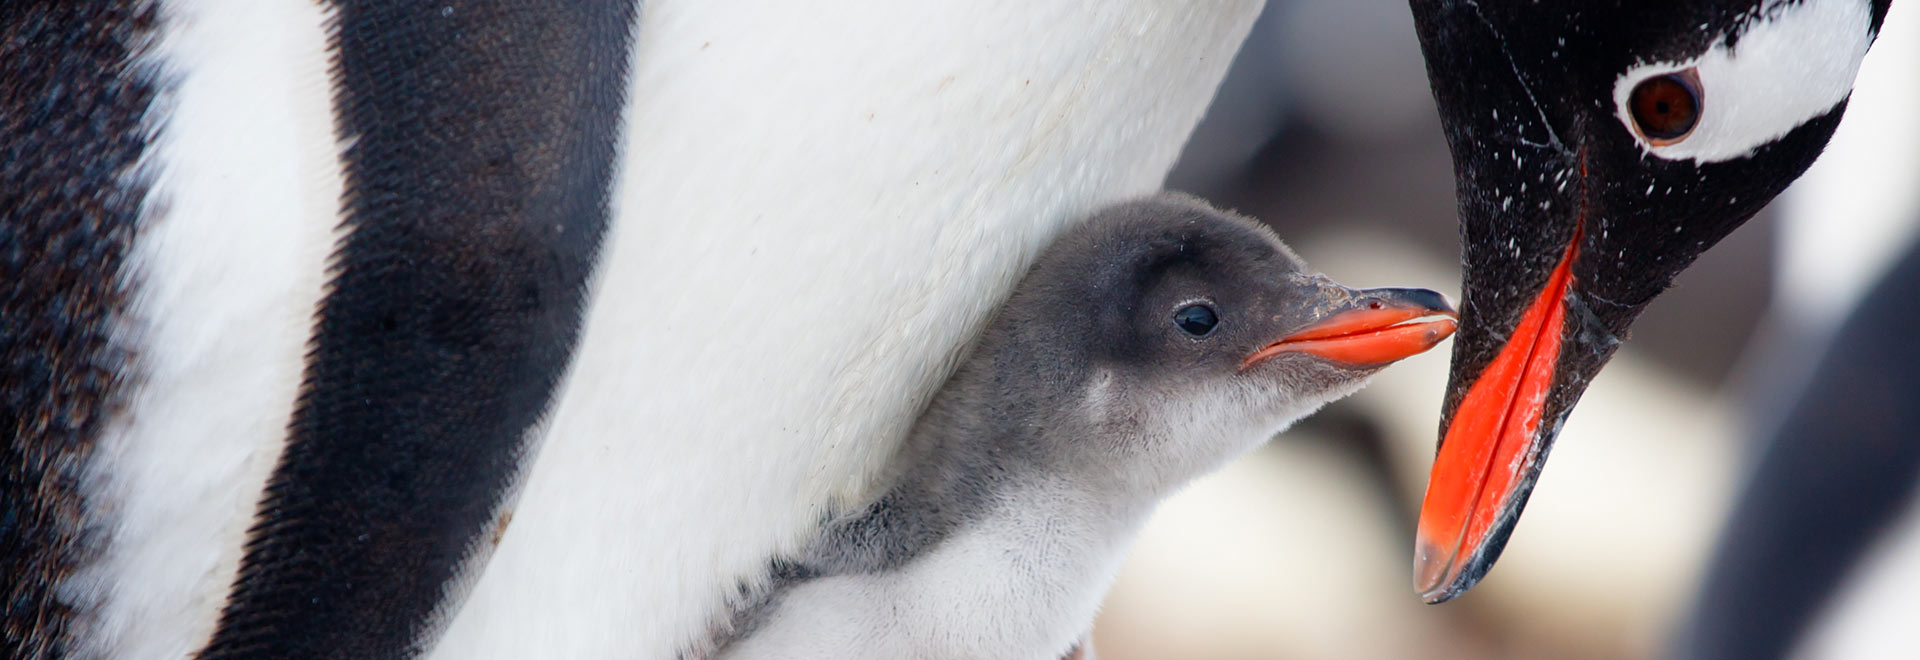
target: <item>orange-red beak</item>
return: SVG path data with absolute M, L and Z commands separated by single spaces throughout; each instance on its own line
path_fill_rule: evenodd
M 1434 462 L 1417 529 L 1414 575 L 1416 589 L 1427 603 L 1444 602 L 1471 587 L 1495 559 L 1530 490 L 1552 434 L 1540 434 L 1548 396 L 1554 385 L 1566 321 L 1566 297 L 1573 284 L 1572 265 L 1580 239 L 1578 233 L 1557 266 L 1522 316 L 1502 348 L 1472 384 L 1453 411 Z
M 1422 289 L 1371 289 L 1357 292 L 1349 308 L 1336 312 L 1249 355 L 1241 364 L 1244 370 L 1281 354 L 1300 353 L 1316 356 L 1348 367 L 1365 368 L 1382 366 L 1426 351 L 1451 335 L 1457 327 L 1457 314 L 1440 294 Z
M 1642 112 L 1617 122 L 1609 85 L 1581 76 L 1559 75 L 1565 54 L 1618 51 L 1627 37 L 1608 31 L 1542 31 L 1538 25 L 1633 23 L 1639 3 L 1504 3 L 1500 11 L 1485 10 L 1485 2 L 1411 0 L 1413 21 L 1452 160 L 1460 233 L 1462 276 L 1460 326 L 1452 341 L 1452 364 L 1442 409 L 1441 439 L 1418 525 L 1413 586 L 1427 602 L 1441 602 L 1467 591 L 1495 563 L 1516 525 L 1559 431 L 1590 384 L 1619 348 L 1633 322 L 1695 259 L 1748 220 L 1812 164 L 1843 118 L 1847 103 L 1837 103 L 1738 157 L 1710 161 L 1648 157 Z M 1668 90 L 1702 108 L 1715 103 L 1713 90 L 1680 85 Z M 1872 39 L 1889 3 L 1876 0 L 1866 34 Z M 1829 82 L 1844 89 L 1852 78 L 1843 75 Z

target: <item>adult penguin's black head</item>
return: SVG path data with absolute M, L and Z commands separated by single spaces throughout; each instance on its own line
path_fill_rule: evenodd
M 1584 389 L 1617 348 L 1640 311 L 1701 253 L 1753 215 L 1813 163 L 1840 121 L 1856 70 L 1878 30 L 1891 0 L 1610 0 L 1582 2 L 1515 0 L 1411 0 L 1419 36 L 1456 168 L 1464 253 L 1463 305 L 1442 421 L 1441 440 L 1418 525 L 1415 587 L 1428 602 L 1441 602 L 1468 590 L 1496 560 L 1517 521 L 1558 430 Z

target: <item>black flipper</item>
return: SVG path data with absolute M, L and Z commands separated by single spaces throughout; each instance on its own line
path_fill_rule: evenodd
M 439 3 L 337 0 L 333 42 L 337 132 L 350 146 L 345 153 L 345 238 L 338 244 L 286 450 L 269 481 L 233 592 L 202 658 L 403 658 L 430 648 L 442 606 L 459 577 L 492 549 L 486 537 L 529 448 L 527 442 L 550 403 L 578 336 L 587 284 L 605 227 L 636 2 L 496 0 Z

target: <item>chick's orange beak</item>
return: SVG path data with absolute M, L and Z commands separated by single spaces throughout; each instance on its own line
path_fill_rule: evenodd
M 1282 354 L 1303 353 L 1353 368 L 1366 368 L 1382 366 L 1429 350 L 1455 332 L 1457 314 L 1439 293 L 1423 289 L 1371 289 L 1357 292 L 1350 307 L 1331 314 L 1249 355 L 1241 365 L 1245 369 Z

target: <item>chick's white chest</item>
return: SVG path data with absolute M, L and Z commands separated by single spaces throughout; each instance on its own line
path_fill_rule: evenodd
M 995 515 L 965 528 L 925 554 L 895 570 L 874 574 L 837 576 L 809 581 L 785 592 L 762 627 L 721 656 L 726 660 L 755 660 L 765 658 L 1024 658 L 1053 660 L 1085 636 L 1145 511 L 1088 504 L 1085 496 L 1035 488 L 1002 505 Z
M 655 0 L 646 3 L 637 39 L 610 227 L 573 364 L 502 541 L 434 653 L 439 658 L 665 658 L 704 635 L 738 585 L 764 581 L 768 558 L 804 543 L 829 505 L 861 498 L 927 398 L 946 377 L 956 354 L 1037 253 L 1064 223 L 1101 205 L 1157 190 L 1257 12 L 1259 3 L 1006 1 L 763 3 Z

